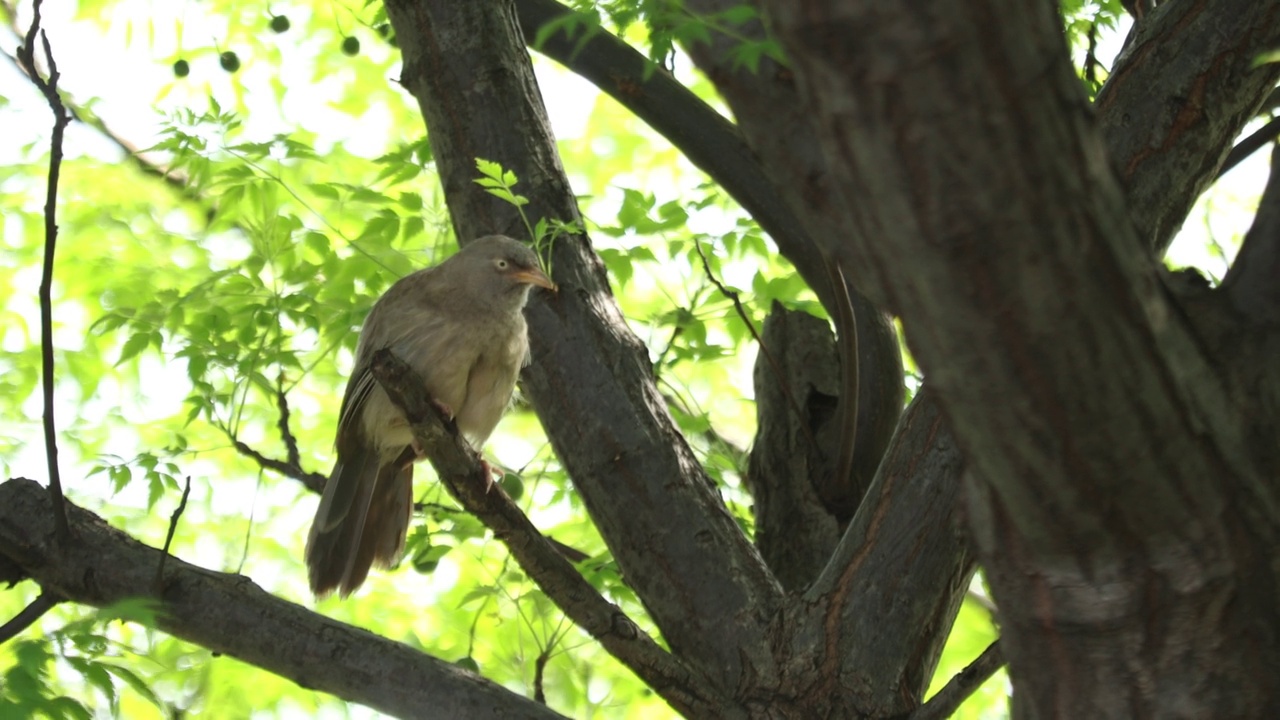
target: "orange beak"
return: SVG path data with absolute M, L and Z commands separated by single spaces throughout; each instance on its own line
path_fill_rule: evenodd
M 516 270 L 510 273 L 509 276 L 520 282 L 545 288 L 554 292 L 557 288 L 556 284 L 541 270 L 537 268 L 522 270 Z

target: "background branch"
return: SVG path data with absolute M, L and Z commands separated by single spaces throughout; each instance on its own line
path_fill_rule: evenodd
M 54 351 L 52 333 L 52 311 L 51 294 L 58 229 L 56 218 L 58 185 L 63 154 L 63 138 L 65 129 L 70 120 L 57 89 L 59 75 L 47 36 L 40 28 L 41 0 L 33 0 L 33 17 L 22 47 L 18 51 L 19 62 L 25 67 L 28 77 L 45 98 L 55 117 L 50 144 L 50 157 L 45 209 L 45 236 L 43 266 L 39 294 L 42 362 L 43 425 L 50 490 L 55 521 L 55 533 L 64 546 L 70 539 L 58 462 L 57 435 L 54 414 Z M 38 34 L 48 68 L 48 79 L 42 78 L 36 64 L 35 45 Z
M 997 640 L 988 646 L 976 659 L 955 676 L 927 702 L 908 716 L 908 720 L 945 720 L 953 715 L 964 701 L 1004 665 L 1004 660 Z
M 0 627 L 0 645 L 15 637 L 41 617 L 60 602 L 56 595 L 45 590 L 30 603 L 17 615 Z
M 15 479 L 0 484 L 0 554 L 8 557 L 47 592 L 93 607 L 104 607 L 129 598 L 153 598 L 159 603 L 156 628 L 220 654 L 232 656 L 300 684 L 400 717 L 451 719 L 492 716 L 549 720 L 561 716 L 490 681 L 414 649 L 330 619 L 268 594 L 246 577 L 206 570 L 171 557 L 165 565 L 162 593 L 154 594 L 155 571 L 162 554 L 112 527 L 95 514 L 68 503 L 72 542 L 65 553 L 49 545 L 51 507 L 48 494 L 31 480 Z

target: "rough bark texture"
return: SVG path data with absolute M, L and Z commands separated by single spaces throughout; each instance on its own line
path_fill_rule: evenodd
M 801 590 L 809 585 L 825 566 L 861 498 L 836 509 L 821 496 L 819 479 L 835 473 L 835 458 L 823 449 L 839 446 L 830 436 L 838 432 L 839 359 L 834 338 L 827 322 L 802 312 L 789 312 L 776 304 L 763 326 L 762 346 L 754 368 L 758 430 L 749 458 L 747 481 L 755 504 L 756 544 L 780 583 L 789 590 Z
M 793 65 L 764 64 L 758 75 L 732 67 L 726 34 L 692 50 L 738 116 L 739 139 L 714 131 L 752 180 L 739 201 L 779 226 L 779 243 L 818 291 L 823 258 L 837 258 L 864 294 L 900 314 L 928 382 L 900 419 L 886 454 L 862 457 L 877 473 L 860 502 L 830 503 L 819 470 L 831 461 L 830 393 L 836 358 L 826 331 L 798 318 L 772 320 L 766 339 L 800 411 L 795 413 L 772 372 L 760 372 L 761 430 L 750 478 L 764 498 L 759 541 L 776 574 L 738 529 L 666 413 L 643 348 L 625 327 L 586 236 L 560 241 L 553 255 L 561 293 L 529 308 L 534 357 L 524 385 L 597 525 L 670 647 L 668 654 L 581 582 L 503 495 L 475 492 L 473 457 L 440 474 L 564 610 L 681 712 L 698 717 L 900 717 L 917 710 L 977 558 L 1001 607 L 1001 652 L 1009 659 L 1017 717 L 1257 718 L 1280 715 L 1280 573 L 1272 557 L 1280 541 L 1280 403 L 1276 209 L 1280 180 L 1269 186 L 1256 224 L 1221 290 L 1160 269 L 1157 255 L 1280 72 L 1276 65 L 1251 67 L 1251 57 L 1280 43 L 1277 4 L 1241 0 L 1165 3 L 1148 13 L 1094 109 L 1081 96 L 1051 4 L 1003 0 L 948 4 L 861 0 L 763 0 Z M 393 0 L 387 7 L 405 56 L 404 84 L 420 99 L 458 237 L 522 232 L 514 210 L 475 187 L 474 158 L 495 159 L 518 174 L 531 216 L 575 220 L 579 216 L 554 148 L 511 2 Z M 457 669 L 263 595 L 249 584 L 169 560 L 161 596 L 167 631 L 319 688 L 407 717 L 550 716 L 549 712 Z M 32 576 L 47 591 L 94 606 L 150 591 L 158 555 L 76 509 L 74 553 L 52 551 L 47 496 L 27 480 L 0 485 L 0 577 Z M 673 92 L 644 112 L 714 175 L 727 167 L 671 118 L 699 116 L 687 95 Z M 866 357 L 871 378 L 888 377 L 895 355 Z M 688 0 L 686 7 L 705 14 L 738 4 L 727 0 Z M 898 403 L 896 374 L 868 407 Z M 891 328 L 877 311 L 858 315 L 882 336 Z M 519 0 L 521 8 L 555 13 L 545 0 Z M 415 425 L 424 444 L 446 439 Z
M 757 153 L 735 126 L 646 58 L 610 34 L 596 34 L 585 40 L 556 31 L 544 37 L 537 49 L 581 74 L 653 127 L 724 188 L 760 224 L 817 295 L 838 326 L 841 353 L 852 354 L 856 344 L 856 363 L 839 376 L 836 388 L 828 389 L 837 404 L 833 411 L 837 419 L 817 445 L 821 454 L 830 460 L 830 467 L 811 481 L 822 497 L 845 507 L 833 511 L 822 505 L 804 508 L 805 513 L 837 512 L 839 524 L 845 523 L 868 487 L 893 431 L 902 408 L 902 361 L 897 333 L 890 320 L 838 274 L 810 233 L 827 229 L 813 219 L 814 207 L 797 201 L 796 193 L 788 190 L 789 177 L 770 175 L 764 166 Z M 794 524 L 783 508 L 770 508 L 774 499 L 790 502 L 804 499 L 786 486 L 789 476 L 768 474 L 755 478 L 758 529 L 766 536 L 788 536 L 789 546 L 812 557 L 826 556 L 832 546 L 827 542 L 803 549 L 802 543 L 819 538 L 790 532 Z M 553 0 L 516 0 L 519 18 L 527 39 L 537 38 L 539 28 L 571 11 Z M 764 136 L 806 137 L 792 125 L 798 105 L 791 112 L 761 117 L 751 129 L 770 128 Z M 853 412 L 854 439 L 851 448 L 835 429 L 849 426 L 848 412 Z M 808 134 L 809 148 L 816 148 L 816 140 Z M 784 482 L 782 487 L 766 487 L 772 481 Z M 767 558 L 776 573 L 781 569 Z
M 1245 398 L 1186 319 L 1136 232 L 1098 131 L 1061 44 L 1061 31 L 1050 5 L 996 2 L 953 8 L 882 3 L 777 2 L 767 4 L 790 53 L 834 168 L 849 220 L 839 253 L 853 260 L 856 277 L 903 316 L 908 339 L 969 462 L 968 502 L 975 541 L 1000 605 L 1019 714 L 1029 717 L 1262 717 L 1276 711 L 1277 690 L 1257 683 L 1256 668 L 1280 666 L 1275 571 L 1265 550 L 1276 543 L 1276 469 L 1244 441 L 1250 434 L 1235 409 Z M 1242 106 L 1255 108 L 1276 76 L 1266 69 L 1267 79 Z M 1248 39 L 1276 37 L 1275 17 L 1270 16 Z M 1195 195 L 1195 173 L 1182 173 L 1177 192 Z M 1227 12 L 1231 3 L 1205 3 L 1198 10 Z
M 1234 137 L 1257 112 L 1278 79 L 1276 65 L 1255 67 L 1258 56 L 1277 48 L 1280 4 L 1247 0 L 1219 0 L 1215 2 L 1164 2 L 1137 24 L 1133 35 L 1095 102 L 1105 143 L 1130 200 L 1128 207 L 1142 242 L 1159 255 L 1167 249 L 1195 200 L 1214 179 Z M 1143 181 L 1143 175 L 1164 179 L 1153 182 Z
M 614 302 L 602 266 L 584 235 L 560 240 L 554 250 L 554 278 L 562 290 L 553 300 L 530 305 L 528 316 L 534 362 L 523 375 L 523 387 L 537 409 L 551 441 L 614 556 L 673 650 L 722 689 L 735 689 L 746 677 L 776 675 L 766 635 L 782 599 L 780 586 L 733 521 L 695 457 L 674 426 L 657 390 L 645 348 L 626 326 Z M 577 221 L 579 214 L 559 160 L 511 3 L 395 2 L 386 4 L 405 56 L 403 83 L 420 101 L 456 231 L 463 240 L 493 231 L 522 235 L 514 208 L 488 195 L 474 183 L 476 157 L 495 160 L 518 174 L 530 217 Z
M 72 542 L 64 550 L 55 547 L 48 492 L 32 480 L 11 479 L 0 486 L 0 552 L 44 589 L 70 601 L 101 608 L 131 598 L 154 598 L 158 628 L 217 653 L 229 655 L 297 682 L 400 717 L 453 719 L 460 718 L 561 718 L 559 714 L 472 673 L 407 646 L 332 620 L 266 593 L 246 577 L 206 570 L 170 557 L 165 560 L 163 580 L 156 582 L 161 551 L 145 546 L 88 511 L 68 503 Z

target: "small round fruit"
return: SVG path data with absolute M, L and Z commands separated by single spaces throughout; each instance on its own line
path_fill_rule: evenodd
M 236 73 L 240 68 L 241 64 L 237 54 L 232 51 L 225 51 L 220 54 L 219 59 L 220 66 L 228 73 Z
M 474 673 L 479 673 L 479 668 L 478 664 L 472 657 L 468 656 L 459 659 L 455 661 L 455 665 Z
M 360 42 L 355 36 L 349 36 L 344 38 L 341 47 L 343 53 L 349 56 L 355 56 L 359 54 L 360 50 Z
M 189 62 L 184 59 L 180 59 L 173 63 L 172 69 L 175 76 L 179 78 L 184 78 L 188 76 L 190 72 Z
M 282 15 L 278 16 L 272 16 L 270 23 L 270 29 L 277 34 L 283 33 L 289 30 L 291 26 L 291 24 L 287 16 Z
M 518 501 L 523 497 L 524 489 L 524 483 L 520 476 L 513 473 L 507 473 L 502 478 L 499 483 L 503 489 L 513 501 Z

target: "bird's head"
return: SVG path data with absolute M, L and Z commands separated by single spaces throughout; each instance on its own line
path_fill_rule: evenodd
M 536 286 L 554 290 L 556 286 L 540 267 L 539 259 L 530 247 L 509 237 L 500 235 L 491 235 L 476 239 L 462 248 L 447 264 L 452 266 L 450 274 L 465 280 L 469 290 L 486 299 L 515 298 L 522 305 L 530 288 Z

